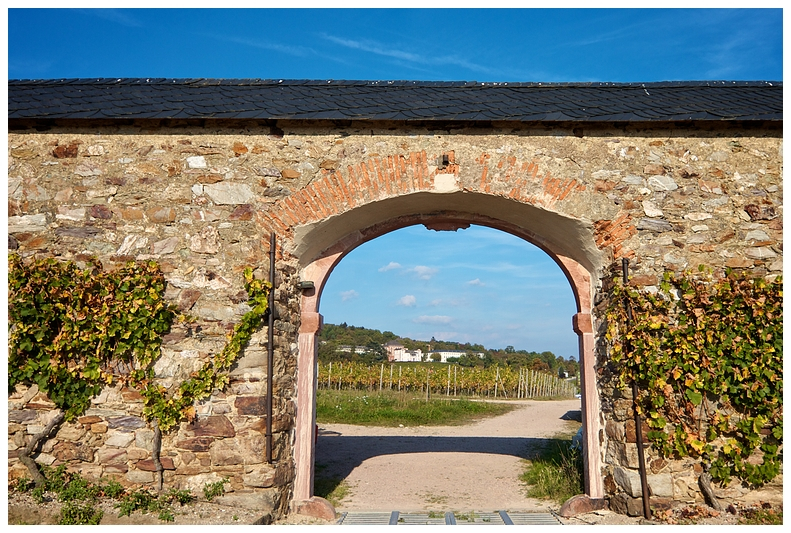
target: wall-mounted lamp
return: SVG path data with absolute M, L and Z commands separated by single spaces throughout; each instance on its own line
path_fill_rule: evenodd
M 315 282 L 307 280 L 309 281 L 301 281 L 297 283 L 297 288 L 301 290 L 307 290 L 314 289 L 314 283 Z

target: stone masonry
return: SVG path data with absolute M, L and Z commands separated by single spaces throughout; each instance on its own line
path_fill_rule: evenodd
M 586 224 L 598 255 L 589 265 L 596 290 L 609 265 L 622 257 L 630 258 L 634 284 L 655 291 L 664 269 L 679 270 L 705 264 L 720 270 L 729 267 L 772 278 L 782 273 L 782 134 L 779 125 L 745 130 L 734 124 L 715 127 L 611 125 L 571 129 L 561 125 L 443 129 L 406 126 L 402 123 L 278 123 L 276 128 L 242 121 L 203 126 L 142 120 L 124 125 L 76 124 L 9 131 L 8 164 L 9 251 L 25 257 L 49 256 L 81 262 L 94 255 L 109 269 L 131 260 L 156 259 L 168 280 L 167 298 L 196 321 L 176 327 L 165 337 L 156 376 L 170 387 L 223 347 L 226 334 L 247 310 L 241 270 L 252 265 L 258 278 L 268 277 L 269 232 L 277 233 L 274 395 L 274 464 L 264 462 L 267 327 L 258 333 L 233 371 L 230 387 L 197 406 L 197 418 L 162 436 L 165 487 L 192 488 L 198 493 L 203 484 L 229 477 L 225 498 L 280 516 L 288 510 L 295 473 L 294 443 L 300 292 L 296 287 L 302 269 L 321 249 L 303 241 L 300 229 L 370 205 L 431 193 L 440 209 L 443 195 L 496 197 Z M 142 400 L 135 390 L 108 387 L 86 413 L 48 439 L 35 460 L 46 465 L 66 464 L 90 477 L 110 476 L 132 486 L 153 484 L 152 428 L 141 416 Z M 600 435 L 605 491 L 610 495 L 639 496 L 630 398 L 602 388 Z M 9 479 L 27 475 L 15 454 L 50 420 L 53 404 L 35 388 L 20 387 L 9 395 Z M 679 501 L 702 501 L 693 466 L 656 457 L 649 448 L 650 484 L 654 496 Z M 749 498 L 742 488 L 734 486 L 720 492 L 727 498 Z

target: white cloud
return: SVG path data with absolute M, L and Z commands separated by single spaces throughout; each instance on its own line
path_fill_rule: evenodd
M 391 262 L 384 266 L 378 269 L 379 272 L 384 272 L 395 269 L 399 269 L 403 267 L 399 264 L 400 263 L 390 261 Z
M 142 27 L 143 25 L 139 21 L 124 10 L 105 8 L 97 9 L 96 7 L 91 9 L 80 9 L 80 13 L 91 15 L 129 27 Z
M 406 295 L 404 296 L 398 300 L 397 305 L 409 307 L 414 307 L 416 304 L 416 299 L 414 295 Z
M 457 298 L 451 298 L 445 299 L 439 298 L 431 300 L 428 305 L 431 307 L 447 306 L 450 307 L 469 307 L 470 303 L 468 299 L 463 297 Z
M 463 57 L 455 55 L 446 55 L 419 53 L 415 53 L 398 49 L 372 40 L 353 40 L 325 34 L 319 34 L 325 39 L 344 47 L 394 59 L 405 62 L 408 66 L 425 65 L 453 65 L 475 71 L 482 72 L 493 72 L 490 68 L 470 61 Z
M 438 269 L 426 266 L 419 265 L 409 270 L 415 273 L 419 279 L 428 280 L 432 278 L 439 271 Z
M 343 291 L 340 293 L 341 299 L 342 301 L 346 301 L 350 300 L 355 299 L 359 297 L 359 293 L 355 290 L 351 289 L 353 290 Z
M 435 315 L 431 316 L 423 315 L 412 320 L 416 323 L 433 324 L 448 324 L 452 321 L 452 317 L 448 316 L 440 315 Z
M 485 286 L 485 284 L 478 278 L 477 278 L 467 282 L 467 285 L 478 286 Z

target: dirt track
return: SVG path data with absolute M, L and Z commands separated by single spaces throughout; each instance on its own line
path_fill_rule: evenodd
M 458 511 L 517 510 L 546 511 L 549 506 L 557 510 L 557 504 L 527 498 L 518 477 L 523 470 L 522 460 L 553 435 L 574 433 L 579 427 L 580 400 L 571 400 L 554 402 L 525 400 L 512 402 L 519 406 L 508 414 L 462 426 L 383 428 L 330 424 L 320 425 L 316 460 L 319 476 L 343 478 L 351 488 L 351 494 L 340 502 L 337 511 L 419 511 Z

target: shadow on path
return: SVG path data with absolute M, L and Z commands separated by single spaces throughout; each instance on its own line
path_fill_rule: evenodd
M 333 432 L 327 432 L 320 430 L 316 450 L 317 477 L 327 477 L 345 479 L 352 471 L 366 460 L 374 457 L 386 455 L 420 453 L 443 453 L 447 452 L 466 453 L 482 453 L 514 456 L 523 459 L 530 459 L 532 454 L 551 443 L 555 439 L 543 438 L 514 437 L 458 436 L 346 436 Z

